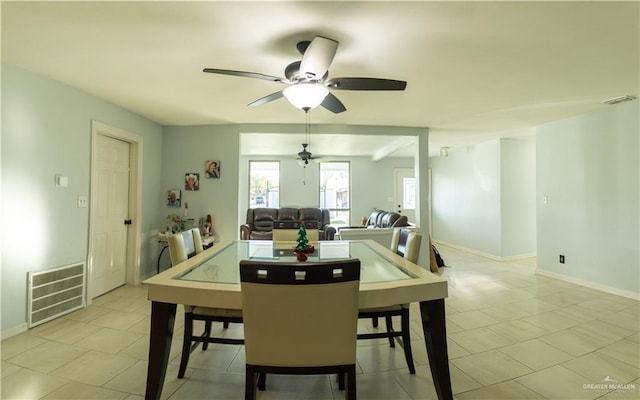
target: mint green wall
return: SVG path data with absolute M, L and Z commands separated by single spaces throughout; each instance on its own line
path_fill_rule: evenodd
M 451 150 L 448 157 L 431 157 L 430 162 L 432 170 L 432 203 L 433 235 L 436 240 L 495 256 L 501 256 L 500 174 L 500 143 L 498 139 L 472 146 Z
M 433 222 L 433 234 L 435 240 L 498 258 L 508 258 L 534 255 L 536 247 L 535 206 L 535 143 L 528 141 L 509 139 L 496 139 L 473 146 L 451 150 L 448 157 L 431 157 L 430 162 L 432 170 Z
M 537 186 L 538 232 L 537 237 L 538 269 L 637 294 L 640 292 L 639 221 L 639 157 L 639 121 L 638 100 L 608 108 L 601 111 L 543 125 L 537 128 Z M 560 264 L 558 260 L 560 254 L 566 255 L 565 264 Z M 543 202 L 545 196 L 548 200 L 547 204 Z
M 221 240 L 236 240 L 238 236 L 238 192 L 239 170 L 238 166 L 239 148 L 238 125 L 212 125 L 210 126 L 173 126 L 164 128 L 162 160 L 162 185 L 163 193 L 170 189 L 178 189 L 182 191 L 182 200 L 183 208 L 179 210 L 166 206 L 166 196 L 156 199 L 161 203 L 162 217 L 158 222 L 158 229 L 163 224 L 167 215 L 184 211 L 184 202 L 189 204 L 189 218 L 199 218 L 211 214 L 213 218 L 213 229 Z M 220 179 L 206 179 L 204 176 L 206 160 L 220 160 Z M 184 191 L 185 173 L 195 172 L 200 174 L 200 186 L 198 191 Z
M 500 168 L 501 180 L 501 213 L 502 257 L 529 255 L 534 256 L 536 248 L 536 161 L 535 140 L 500 139 L 501 164 Z
M 144 204 L 142 218 L 143 247 L 141 254 L 141 275 L 154 270 L 157 247 L 147 235 L 155 227 L 160 209 L 156 200 L 160 195 L 160 159 L 162 143 L 161 127 L 146 119 L 109 103 L 47 78 L 7 64 L 2 64 L 2 241 L 1 312 L 1 330 L 3 334 L 26 328 L 27 272 L 43 270 L 76 262 L 86 262 L 88 248 L 89 208 L 76 208 L 77 196 L 90 194 L 90 169 L 91 121 L 96 120 L 141 136 L 144 141 L 142 200 Z M 69 176 L 69 187 L 56 189 L 53 181 L 57 173 Z

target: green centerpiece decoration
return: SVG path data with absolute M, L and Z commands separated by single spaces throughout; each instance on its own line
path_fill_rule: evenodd
M 304 224 L 301 224 L 298 232 L 298 236 L 296 240 L 297 244 L 294 250 L 297 256 L 297 261 L 306 261 L 308 257 L 307 254 L 312 254 L 315 250 L 314 245 L 309 245 L 309 241 L 307 237 L 307 233 Z

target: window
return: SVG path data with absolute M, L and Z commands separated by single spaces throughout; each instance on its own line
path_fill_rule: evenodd
M 325 208 L 330 210 L 331 220 L 332 225 L 350 225 L 350 162 L 320 162 L 320 207 Z
M 279 208 L 279 189 L 280 163 L 277 161 L 249 161 L 249 204 L 251 208 L 258 208 L 262 207 Z

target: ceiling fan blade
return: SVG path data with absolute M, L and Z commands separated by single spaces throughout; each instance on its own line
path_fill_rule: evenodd
M 329 92 L 321 104 L 321 106 L 330 111 L 337 114 L 346 111 L 346 108 L 340 100 L 336 96 Z
M 343 90 L 383 90 L 381 91 L 387 90 L 392 91 L 396 90 L 401 91 L 406 88 L 407 82 L 405 81 L 376 78 L 365 78 L 343 77 L 341 78 L 332 78 L 325 82 L 325 85 L 332 89 Z
M 204 68 L 202 72 L 235 76 L 242 77 L 259 79 L 277 82 L 282 83 L 289 83 L 286 79 L 279 77 L 258 73 L 241 71 L 221 69 L 208 68 Z
M 321 79 L 327 72 L 337 50 L 338 42 L 334 40 L 320 36 L 316 36 L 307 47 L 303 55 L 300 67 L 300 73 L 310 79 Z
M 261 98 L 247 105 L 250 106 L 258 106 L 278 99 L 284 96 L 282 91 L 278 91 Z

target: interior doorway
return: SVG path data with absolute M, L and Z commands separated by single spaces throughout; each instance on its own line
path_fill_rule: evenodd
M 87 292 L 87 305 L 93 299 L 125 283 L 134 285 L 139 283 L 139 268 L 141 227 L 140 218 L 141 214 L 140 187 L 141 179 L 142 137 L 98 122 L 92 121 L 90 214 Z
M 409 222 L 416 223 L 416 191 L 415 170 L 411 168 L 398 168 L 394 170 L 394 203 L 395 211 L 406 216 Z

